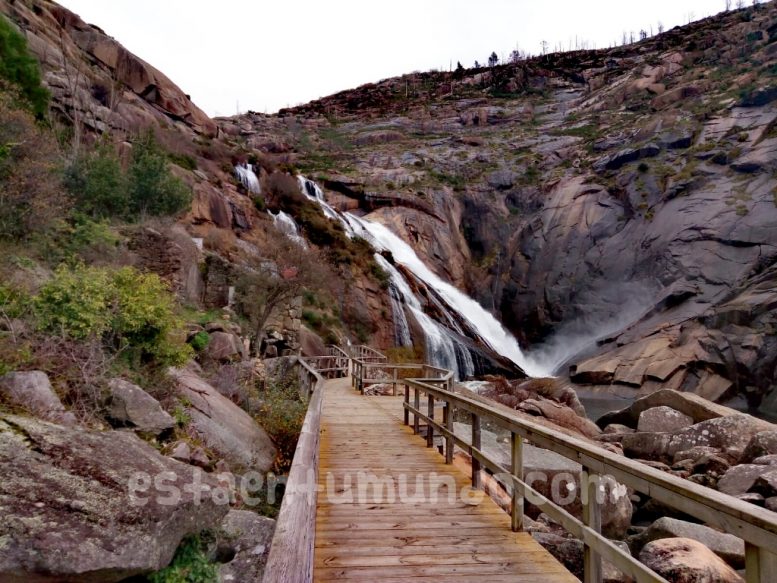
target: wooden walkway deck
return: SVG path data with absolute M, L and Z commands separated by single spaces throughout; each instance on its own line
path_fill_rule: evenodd
M 362 396 L 351 388 L 350 378 L 326 381 L 322 414 L 318 503 L 316 517 L 315 560 L 314 580 L 319 581 L 339 580 L 395 582 L 452 581 L 558 583 L 570 583 L 578 581 L 528 534 L 511 532 L 509 516 L 486 496 L 477 504 L 467 503 L 459 493 L 469 491 L 470 479 L 454 466 L 445 464 L 442 456 L 402 423 L 402 399 Z M 365 486 L 365 474 L 370 474 L 378 480 Z

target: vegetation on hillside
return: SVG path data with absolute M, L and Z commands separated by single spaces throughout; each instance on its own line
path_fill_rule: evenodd
M 39 64 L 35 58 L 28 51 L 25 37 L 19 32 L 15 26 L 2 15 L 0 15 L 0 78 L 10 85 L 18 88 L 22 103 L 33 113 L 36 118 L 41 119 L 46 116 L 50 97 L 48 90 L 42 86 Z

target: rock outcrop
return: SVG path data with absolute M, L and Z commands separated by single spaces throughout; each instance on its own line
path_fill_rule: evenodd
M 228 463 L 235 472 L 251 471 L 266 472 L 271 469 L 277 452 L 269 436 L 246 412 L 222 395 L 213 387 L 193 372 L 186 370 L 173 370 L 172 374 L 179 394 L 187 403 L 186 410 L 191 418 L 191 427 L 207 446 Z
M 158 401 L 138 386 L 121 379 L 112 379 L 109 383 L 110 394 L 105 403 L 107 416 L 120 426 L 129 426 L 140 432 L 156 436 L 173 428 L 176 423 L 170 414 L 163 410 Z
M 219 567 L 220 580 L 224 583 L 261 583 L 275 528 L 275 520 L 258 515 L 254 512 L 242 510 L 231 510 L 227 515 L 221 525 L 221 539 L 218 546 L 218 555 L 233 558 Z
M 27 581 L 59 583 L 108 583 L 159 570 L 168 564 L 183 537 L 218 525 L 229 507 L 217 504 L 210 494 L 219 484 L 201 471 L 163 456 L 132 433 L 124 431 L 96 432 L 71 428 L 18 416 L 1 416 L 0 421 L 0 528 L 0 580 L 12 583 Z M 192 493 L 191 485 L 199 482 L 203 486 L 197 495 Z
M 25 409 L 29 412 L 43 419 L 70 426 L 76 424 L 76 419 L 74 415 L 66 410 L 59 398 L 54 391 L 47 375 L 41 371 L 27 371 L 23 372 L 13 372 L 0 377 L 0 397 L 6 400 L 11 404 Z
M 687 538 L 667 538 L 648 543 L 642 550 L 639 556 L 639 560 L 672 583 L 744 583 L 744 579 L 734 570 L 721 559 L 700 542 Z

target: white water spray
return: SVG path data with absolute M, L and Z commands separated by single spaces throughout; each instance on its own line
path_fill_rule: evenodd
M 463 293 L 452 285 L 444 281 L 428 268 L 409 245 L 383 225 L 360 218 L 345 212 L 345 217 L 356 233 L 365 237 L 377 248 L 391 252 L 396 262 L 403 265 L 419 279 L 439 294 L 450 307 L 472 326 L 474 331 L 497 353 L 509 359 L 519 366 L 529 375 L 535 377 L 549 376 L 549 372 L 538 363 L 524 355 L 516 338 L 506 330 L 496 318 L 473 299 Z
M 299 227 L 293 218 L 288 214 L 283 211 L 279 210 L 277 214 L 274 214 L 270 211 L 268 211 L 273 220 L 274 226 L 292 241 L 301 246 L 302 248 L 307 249 L 308 247 L 306 242 L 299 232 Z
M 259 180 L 255 173 L 252 165 L 248 163 L 236 165 L 234 169 L 237 177 L 247 190 L 255 194 L 261 194 L 261 188 Z

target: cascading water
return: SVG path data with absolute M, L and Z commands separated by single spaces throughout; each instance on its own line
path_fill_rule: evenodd
M 427 267 L 409 245 L 383 225 L 345 213 L 346 218 L 356 233 L 365 237 L 378 249 L 390 251 L 396 262 L 402 264 L 415 276 L 436 292 L 454 312 L 460 315 L 487 344 L 497 353 L 509 359 L 519 366 L 530 376 L 548 376 L 547 371 L 524 355 L 516 339 L 492 315 L 473 299 L 467 296 L 452 285 L 444 281 Z
M 399 346 L 412 346 L 412 338 L 404 309 L 405 295 L 400 289 L 392 272 L 393 268 L 380 254 L 375 254 L 375 258 L 379 265 L 390 274 L 389 294 L 392 306 L 392 313 L 394 324 L 395 345 Z
M 413 292 L 403 275 L 389 262 L 377 252 L 374 257 L 378 263 L 390 276 L 390 294 L 392 298 L 392 307 L 395 326 L 395 335 L 403 340 L 401 345 L 406 346 L 412 345 L 409 328 L 403 307 L 403 303 L 408 307 L 424 334 L 426 354 L 430 364 L 458 372 L 458 378 L 466 378 L 474 374 L 474 363 L 468 348 L 436 322 L 424 313 L 420 302 Z
M 353 229 L 340 213 L 333 208 L 325 201 L 323 193 L 317 184 L 301 175 L 297 176 L 303 194 L 318 204 L 327 218 L 340 222 L 344 229 L 347 236 L 351 239 L 354 235 Z
M 543 367 L 524 355 L 516 339 L 499 322 L 496 318 L 473 299 L 439 277 L 428 268 L 409 245 L 383 225 L 356 216 L 350 213 L 339 213 L 326 202 L 319 186 L 314 182 L 299 175 L 300 188 L 307 197 L 317 202 L 326 216 L 343 224 L 348 237 L 359 236 L 365 238 L 378 250 L 391 252 L 396 262 L 403 265 L 420 281 L 433 291 L 486 343 L 497 353 L 511 360 L 531 376 L 550 376 Z M 380 265 L 389 272 L 393 284 L 424 331 L 427 349 L 427 357 L 436 365 L 459 371 L 460 377 L 474 374 L 474 365 L 469 349 L 458 341 L 453 334 L 426 315 L 403 276 L 388 262 L 378 254 Z M 453 317 L 448 314 L 446 309 L 441 309 L 455 332 L 461 332 L 461 328 Z M 395 314 L 403 314 L 399 318 L 404 318 L 404 310 L 395 310 Z
M 252 193 L 257 194 L 261 194 L 261 188 L 259 180 L 255 173 L 252 165 L 248 163 L 236 165 L 234 169 L 237 177 L 244 186 L 248 190 Z
M 277 214 L 274 214 L 270 211 L 268 211 L 273 220 L 274 225 L 279 231 L 285 235 L 292 241 L 304 248 L 307 249 L 307 244 L 299 232 L 299 227 L 292 217 L 283 211 L 279 210 Z

